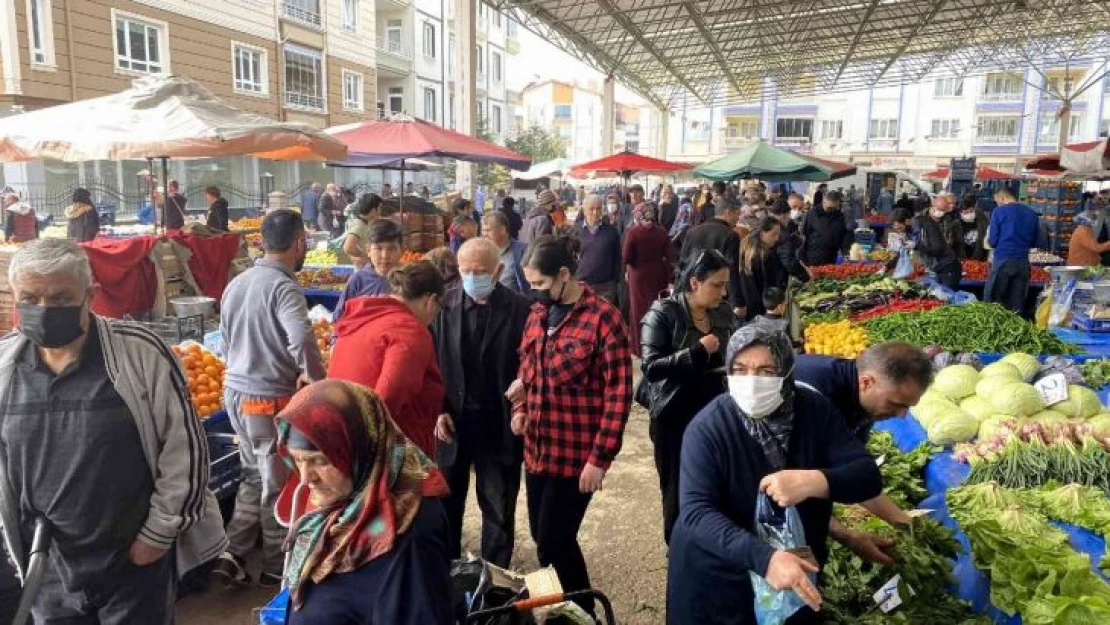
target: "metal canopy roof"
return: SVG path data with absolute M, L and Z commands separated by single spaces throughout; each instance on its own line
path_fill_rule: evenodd
M 1017 68 L 1107 55 L 1110 50 L 1110 0 L 486 0 L 544 38 L 555 43 L 603 73 L 609 74 L 659 107 L 668 108 L 686 93 L 704 104 L 754 102 L 770 90 L 785 98 L 916 82 L 930 75 L 966 75 L 993 69 Z

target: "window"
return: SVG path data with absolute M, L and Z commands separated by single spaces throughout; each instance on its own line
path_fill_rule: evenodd
M 343 107 L 345 110 L 358 111 L 363 111 L 364 80 L 362 74 L 344 69 L 342 73 L 343 101 Z
M 869 129 L 869 139 L 886 139 L 890 140 L 897 139 L 898 133 L 898 120 L 894 119 L 880 119 L 882 120 L 871 119 Z
M 138 19 L 129 15 L 114 12 L 116 69 L 144 73 L 161 73 L 168 70 L 168 51 L 163 47 L 167 44 L 166 23 Z
M 490 60 L 492 75 L 494 83 L 501 83 L 502 79 L 502 55 L 498 52 L 492 51 Z
M 480 46 L 476 46 L 475 52 L 476 60 L 475 62 L 476 72 L 479 77 L 479 82 L 484 81 L 485 68 L 483 48 Z
M 1016 101 L 1021 100 L 1024 82 L 1022 75 L 1013 73 L 993 73 L 987 75 L 984 80 L 983 99 L 997 101 Z
M 758 125 L 758 120 L 736 120 L 728 122 L 726 128 L 727 137 L 733 139 L 746 139 L 757 138 L 759 134 Z
M 776 120 L 776 138 L 790 140 L 802 140 L 811 141 L 813 137 L 813 128 L 814 120 L 806 118 L 780 118 Z
M 321 111 L 326 110 L 325 89 L 322 55 L 320 51 L 291 44 L 285 44 L 283 48 L 285 86 L 284 91 L 284 102 L 286 106 Z
M 403 111 L 403 87 L 390 87 L 388 91 L 389 97 L 389 113 L 399 113 Z
M 449 125 L 451 129 L 456 129 L 455 101 L 455 97 L 452 93 L 449 98 L 449 110 L 448 108 Z
M 485 102 L 481 101 L 477 101 L 476 106 L 477 124 L 483 125 L 487 122 Z
M 358 16 L 359 9 L 358 4 L 358 0 L 341 0 L 341 26 L 342 30 L 352 33 L 357 32 Z
M 953 139 L 958 137 L 959 131 L 959 119 L 933 119 L 931 122 L 931 131 L 929 139 Z
M 376 111 L 378 119 L 383 119 L 386 117 L 386 113 L 385 104 L 379 100 L 376 104 Z
M 494 23 L 497 28 L 502 28 L 502 14 L 498 11 L 494 11 L 493 15 L 494 17 Z
M 27 0 L 28 10 L 27 16 L 28 22 L 28 35 L 31 59 L 32 65 L 54 65 L 52 34 L 52 14 L 50 0 Z
M 519 32 L 517 23 L 513 19 L 509 18 L 507 20 L 507 37 L 514 38 L 518 36 Z
M 432 23 L 425 22 L 422 29 L 423 37 L 423 55 L 432 59 L 436 58 L 436 32 L 435 27 Z
M 424 115 L 423 119 L 430 122 L 437 122 L 436 107 L 436 93 L 434 89 L 430 88 L 423 88 L 423 105 Z
M 843 139 L 843 120 L 821 120 L 821 138 L 826 140 L 833 139 Z
M 568 104 L 557 104 L 553 106 L 553 116 L 555 120 L 570 120 L 572 117 L 572 105 Z
M 1054 113 L 1046 113 L 1044 117 L 1040 120 L 1038 135 L 1038 142 L 1042 144 L 1054 144 L 1058 141 L 1060 128 L 1059 119 Z M 1083 129 L 1083 119 L 1082 115 L 1073 113 L 1069 118 L 1069 130 L 1068 139 L 1071 140 L 1080 136 Z
M 493 133 L 497 135 L 500 135 L 502 131 L 501 107 L 497 105 L 490 105 L 490 126 Z
M 999 116 L 982 116 L 978 118 L 976 139 L 980 143 L 1010 144 L 1016 143 L 1020 119 L 1016 116 Z
M 934 97 L 959 97 L 963 95 L 963 79 L 958 77 L 951 77 L 934 81 Z
M 233 74 L 233 85 L 236 92 L 258 95 L 268 94 L 268 83 L 266 53 L 263 49 L 233 41 L 232 46 Z
M 386 38 L 387 50 L 392 53 L 398 54 L 402 53 L 402 20 L 387 20 Z
M 321 27 L 321 17 L 320 4 L 319 0 L 282 0 L 282 10 L 284 17 L 312 26 Z
M 1105 137 L 1110 136 L 1110 119 L 1106 119 L 1101 121 L 1099 127 L 1099 137 Z
M 447 61 L 448 72 L 451 78 L 453 78 L 455 69 L 455 38 L 454 34 L 450 34 L 449 37 L 447 52 Z

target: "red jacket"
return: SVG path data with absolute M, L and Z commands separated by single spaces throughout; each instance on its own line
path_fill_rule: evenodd
M 437 362 L 433 340 L 430 332 L 403 303 L 391 297 L 358 297 L 347 302 L 344 313 L 336 327 L 336 341 L 332 350 L 328 377 L 358 383 L 375 390 L 388 408 L 393 419 L 405 435 L 434 460 L 436 451 L 435 436 L 436 421 L 443 408 L 444 386 Z

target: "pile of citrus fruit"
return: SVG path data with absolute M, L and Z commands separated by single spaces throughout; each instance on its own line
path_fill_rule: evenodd
M 182 361 L 195 410 L 200 418 L 205 418 L 221 410 L 222 395 L 224 379 L 224 363 L 216 356 L 199 345 L 194 343 L 186 346 L 173 346 L 172 348 L 177 357 Z
M 261 227 L 263 218 L 259 217 L 249 218 L 245 217 L 238 220 L 233 220 L 229 225 L 229 229 L 232 231 L 242 231 L 259 230 Z
M 424 253 L 411 250 L 407 250 L 402 253 L 400 260 L 401 265 L 407 264 L 424 260 L 425 256 Z
M 317 342 L 323 361 L 325 368 L 329 365 L 330 357 L 330 348 L 333 332 L 333 324 L 324 318 L 313 323 L 313 327 Z
M 825 355 L 854 359 L 867 348 L 868 340 L 867 332 L 863 327 L 852 324 L 846 320 L 836 322 L 817 323 L 806 327 L 804 334 L 805 353 Z

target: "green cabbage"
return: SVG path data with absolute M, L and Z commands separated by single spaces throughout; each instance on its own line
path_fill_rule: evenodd
M 1069 417 L 1091 417 L 1101 412 L 1102 408 L 1098 395 L 1090 389 L 1079 385 L 1068 385 L 1068 399 L 1052 405 L 1052 409 Z
M 998 412 L 988 401 L 977 395 L 972 395 L 962 400 L 959 404 L 960 408 L 981 422 L 991 416 Z
M 1002 358 L 999 362 L 1008 363 L 1016 367 L 1019 371 L 1024 382 L 1031 382 L 1040 368 L 1040 363 L 1035 357 L 1024 353 L 1013 353 Z
M 937 374 L 931 387 L 932 389 L 941 393 L 953 400 L 958 401 L 975 393 L 975 387 L 980 377 L 975 368 L 969 365 L 957 364 L 946 367 Z
M 926 429 L 930 442 L 939 445 L 950 445 L 960 442 L 965 442 L 971 439 L 979 432 L 979 421 L 959 408 L 954 412 L 950 412 L 934 420 L 927 425 Z
M 1023 417 L 1029 416 L 1044 409 L 1045 405 L 1040 393 L 1031 385 L 1018 382 L 1007 382 L 991 392 L 991 394 L 985 397 L 998 412 Z
M 1062 423 L 1068 421 L 1068 416 L 1059 412 L 1054 409 L 1046 409 L 1030 415 L 1030 420 L 1042 425 L 1047 425 L 1053 423 Z
M 919 402 L 912 410 L 914 417 L 925 426 L 949 414 L 963 412 L 956 404 L 949 400 L 942 397 L 933 397 L 925 401 Z
M 1020 380 L 1015 380 L 1003 375 L 994 375 L 992 376 L 981 376 L 980 380 L 976 385 L 976 395 L 985 399 L 989 399 L 1001 387 L 1011 383 L 1020 382 Z
M 1013 381 L 1022 381 L 1022 372 L 1015 366 L 1008 362 L 999 361 L 984 367 L 980 372 L 981 377 L 1002 376 L 1010 379 Z
M 1110 413 L 1100 413 L 1087 421 L 1087 423 L 1092 429 L 1094 435 L 1100 438 L 1110 437 Z

